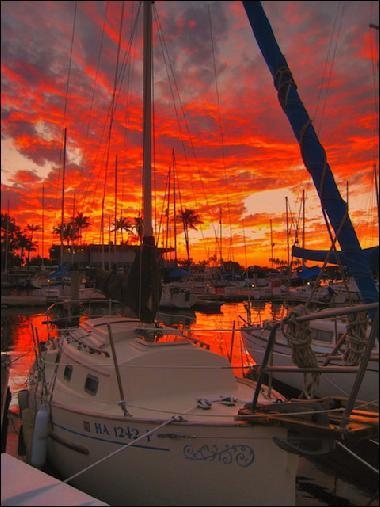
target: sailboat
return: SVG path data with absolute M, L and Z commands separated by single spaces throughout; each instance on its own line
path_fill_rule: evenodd
M 58 340 L 39 345 L 40 352 L 30 377 L 28 391 L 22 395 L 22 415 L 35 421 L 27 455 L 29 462 L 35 466 L 44 466 L 46 460 L 65 481 L 111 505 L 295 505 L 295 485 L 299 454 L 317 454 L 329 452 L 335 441 L 345 435 L 367 436 L 377 428 L 372 414 L 351 413 L 337 401 L 289 401 L 260 382 L 235 377 L 227 358 L 212 352 L 174 328 L 160 325 L 154 318 L 160 301 L 156 270 L 157 257 L 151 223 L 150 180 L 150 80 L 149 70 L 151 59 L 151 1 L 144 1 L 144 16 L 144 90 L 144 239 L 141 253 L 136 258 L 136 272 L 128 279 L 136 289 L 135 294 L 126 298 L 137 317 L 102 317 L 88 321 L 82 327 L 67 329 Z

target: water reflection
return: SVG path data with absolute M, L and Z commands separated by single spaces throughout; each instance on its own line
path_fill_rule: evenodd
M 250 366 L 254 364 L 254 360 L 243 346 L 239 328 L 244 322 L 246 318 L 246 309 L 243 303 L 230 303 L 222 305 L 220 312 L 214 314 L 190 311 L 160 312 L 159 316 L 166 325 L 175 325 L 191 331 L 192 336 L 208 344 L 211 351 L 228 357 L 234 369 L 235 375 L 242 376 L 248 371 Z M 47 315 L 39 309 L 34 308 L 4 308 L 1 315 L 1 349 L 11 354 L 10 387 L 13 394 L 25 387 L 27 374 L 36 354 L 39 341 L 45 341 L 48 337 Z M 252 319 L 257 322 L 278 316 L 286 310 L 282 305 L 266 302 L 256 302 L 251 309 Z M 83 311 L 80 320 L 88 319 L 88 309 Z M 58 332 L 56 328 L 49 326 L 51 331 L 57 336 Z M 97 313 L 108 313 L 106 311 Z
M 34 309 L 8 309 L 2 309 L 1 318 L 1 350 L 8 352 L 11 357 L 9 382 L 11 391 L 13 394 L 26 387 L 27 375 L 31 365 L 36 355 L 38 345 L 38 341 L 45 341 L 47 338 L 47 326 L 42 322 L 46 321 L 46 315 L 43 313 L 36 313 L 40 310 Z M 11 407 L 16 405 L 17 401 L 13 395 L 11 402 Z

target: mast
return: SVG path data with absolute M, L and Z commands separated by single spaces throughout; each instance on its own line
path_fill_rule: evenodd
M 151 180 L 151 162 L 152 128 L 151 121 L 152 99 L 152 20 L 151 1 L 147 0 L 143 2 L 143 33 L 144 37 L 143 56 L 143 175 L 142 179 L 143 197 L 143 244 L 154 245 L 152 221 L 152 203 Z
M 302 248 L 305 248 L 305 191 L 303 188 L 302 193 Z M 305 259 L 303 259 L 302 261 L 303 267 L 305 264 Z
M 8 273 L 8 264 L 9 244 L 9 230 L 10 214 L 9 197 L 7 200 L 7 207 L 6 228 L 5 249 L 4 273 L 7 277 Z
M 314 129 L 310 118 L 299 96 L 295 82 L 286 60 L 281 52 L 260 1 L 242 1 L 255 37 L 268 67 L 274 79 L 274 85 L 278 93 L 278 98 L 281 106 L 287 116 L 299 145 L 304 164 L 311 175 L 322 205 L 322 212 L 328 216 L 341 247 L 342 256 L 356 282 L 364 303 L 378 302 L 378 293 L 367 259 L 363 253 L 348 213 L 348 208 L 341 196 L 327 160 L 325 151 L 321 145 Z
M 273 270 L 274 264 L 274 249 L 273 236 L 273 232 L 272 219 L 270 219 L 270 233 L 271 251 L 271 266 Z
M 115 189 L 114 198 L 115 205 L 114 206 L 114 225 L 115 223 L 114 232 L 114 251 L 116 251 L 117 231 L 117 200 L 118 188 L 117 190 L 118 177 L 117 170 L 118 172 L 117 156 L 116 154 L 115 161 L 115 174 L 114 185 Z M 115 263 L 116 261 L 116 255 L 115 257 Z
M 158 250 L 155 245 L 155 239 L 153 235 L 152 216 L 151 165 L 152 127 L 152 92 L 151 88 L 152 84 L 152 0 L 144 0 L 143 5 L 143 33 L 144 37 L 143 58 L 144 69 L 143 74 L 143 173 L 142 177 L 143 195 L 143 235 L 142 244 L 136 255 L 128 277 L 128 291 L 125 302 L 139 317 L 144 322 L 153 323 L 161 300 L 161 277 L 158 262 Z
M 178 188 L 178 181 L 176 173 L 176 166 L 175 161 L 174 148 L 172 149 L 173 171 L 173 208 L 174 222 L 173 226 L 174 238 L 174 254 L 175 266 L 179 265 L 178 264 L 177 249 L 177 238 L 176 211 L 176 182 Z
M 63 158 L 63 169 L 62 178 L 61 201 L 61 216 L 60 239 L 60 262 L 61 268 L 63 265 L 63 256 L 64 248 L 63 243 L 64 237 L 63 239 L 64 233 L 64 208 L 65 204 L 64 199 L 65 177 L 66 161 L 66 153 L 67 131 L 67 127 L 64 130 L 64 135 Z
M 169 242 L 169 237 L 170 217 L 170 209 L 171 189 L 171 165 L 169 165 L 168 182 L 167 199 L 166 220 L 166 227 L 165 242 L 164 244 L 166 252 L 168 252 Z
M 44 183 L 42 186 L 42 255 L 41 268 L 44 269 L 44 239 L 45 223 L 44 225 L 45 219 L 45 196 Z
M 222 241 L 222 210 L 220 206 L 219 211 L 219 242 L 220 260 L 220 267 L 223 268 L 223 260 Z
M 290 252 L 289 233 L 289 209 L 288 198 L 286 195 L 285 199 L 286 203 L 286 226 L 287 246 L 287 269 L 289 273 L 290 263 Z

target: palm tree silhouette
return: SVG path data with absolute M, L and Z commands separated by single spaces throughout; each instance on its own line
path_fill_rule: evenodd
M 33 243 L 33 238 L 34 232 L 39 230 L 41 228 L 37 225 L 27 224 L 26 229 L 26 231 L 30 232 L 30 239 L 29 237 L 30 242 L 31 243 L 24 248 L 28 251 L 27 262 L 28 267 L 29 269 L 30 256 L 30 252 L 36 250 L 36 245 L 37 244 Z
M 86 228 L 90 225 L 90 221 L 89 217 L 84 215 L 82 212 L 78 212 L 76 216 L 72 218 L 72 222 L 74 226 L 74 228 L 77 228 L 78 234 L 78 239 L 82 239 L 81 231 Z
M 113 226 L 113 231 L 117 231 L 120 230 L 121 234 L 121 243 L 123 243 L 123 231 L 127 231 L 125 232 L 130 233 L 133 231 L 133 225 L 131 221 L 127 218 L 125 217 L 121 217 L 117 219 L 116 220 L 116 224 L 114 221 Z
M 187 262 L 190 266 L 190 248 L 189 233 L 189 229 L 197 230 L 196 225 L 203 224 L 203 221 L 201 221 L 198 214 L 196 214 L 194 210 L 189 209 L 185 208 L 185 209 L 181 211 L 177 217 L 178 221 L 182 222 L 184 228 L 185 240 L 187 256 Z

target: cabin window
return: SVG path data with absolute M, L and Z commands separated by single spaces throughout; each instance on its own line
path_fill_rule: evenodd
M 73 368 L 72 365 L 66 365 L 64 369 L 64 375 L 63 373 L 64 378 L 66 381 L 70 381 L 71 380 Z
M 89 375 L 86 376 L 85 387 L 85 391 L 90 394 L 92 395 L 96 395 L 98 390 L 98 377 L 94 376 L 89 374 Z

